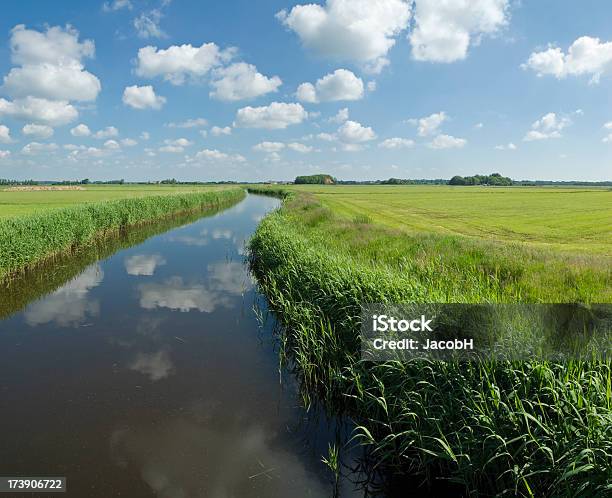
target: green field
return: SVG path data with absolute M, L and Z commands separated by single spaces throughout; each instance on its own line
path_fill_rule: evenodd
M 0 189 L 0 218 L 13 217 L 51 209 L 65 207 L 77 204 L 155 195 L 163 195 L 175 193 L 196 192 L 228 188 L 224 186 L 185 186 L 163 185 L 93 185 L 83 186 L 84 190 L 50 191 L 19 191 L 8 188 Z
M 282 187 L 284 207 L 263 219 L 250 243 L 250 264 L 272 310 L 284 327 L 281 336 L 281 357 L 288 359 L 299 380 L 305 406 L 322 403 L 331 413 L 349 415 L 357 424 L 355 439 L 368 445 L 378 468 L 420 475 L 426 483 L 448 479 L 464 487 L 466 495 L 544 497 L 604 496 L 612 487 L 612 367 L 610 357 L 588 361 L 566 358 L 554 362 L 531 357 L 523 361 L 443 362 L 426 360 L 371 362 L 361 358 L 359 336 L 362 303 L 585 303 L 612 303 L 612 267 L 610 255 L 610 191 L 574 189 L 403 187 Z M 521 344 L 539 335 L 528 322 L 522 330 L 512 330 Z
M 374 223 L 411 232 L 431 232 L 448 235 L 464 235 L 481 239 L 515 242 L 567 251 L 583 252 L 595 254 L 612 254 L 612 188 L 508 187 L 384 186 L 298 186 L 289 188 L 313 193 L 336 214 L 352 219 L 356 216 L 368 216 Z

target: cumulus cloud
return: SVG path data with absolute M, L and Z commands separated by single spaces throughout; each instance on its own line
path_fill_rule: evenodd
M 44 143 L 32 142 L 25 145 L 22 149 L 22 153 L 26 155 L 36 155 L 42 153 L 48 153 L 56 151 L 58 148 L 57 144 L 53 143 Z
M 119 141 L 122 146 L 130 147 L 135 146 L 139 143 L 135 140 L 130 138 L 126 138 Z
M 547 114 L 532 124 L 531 129 L 525 136 L 523 140 L 526 141 L 531 141 L 544 140 L 552 138 L 559 138 L 562 136 L 561 131 L 572 124 L 572 122 L 570 118 L 566 116 L 559 116 L 555 113 L 552 112 Z
M 230 135 L 231 135 L 232 129 L 231 131 L 231 127 L 227 126 L 225 127 L 213 126 L 211 129 L 211 133 L 213 136 Z
M 403 0 L 327 0 L 325 5 L 309 4 L 295 6 L 289 11 L 283 10 L 277 13 L 277 18 L 288 28 L 296 33 L 304 46 L 318 55 L 334 59 L 358 62 L 367 70 L 378 73 L 388 64 L 387 53 L 394 44 L 396 36 L 407 27 L 410 17 L 410 3 Z
M 495 146 L 495 149 L 498 150 L 515 150 L 518 148 L 517 147 L 514 143 L 510 142 L 510 143 L 503 145 L 505 144 Z
M 3 125 L 0 125 L 0 143 L 11 143 L 12 141 L 11 137 L 10 136 L 10 130 L 7 126 Z
M 183 85 L 187 79 L 198 79 L 204 76 L 212 69 L 230 60 L 235 53 L 235 49 L 222 50 L 214 43 L 204 43 L 199 47 L 195 47 L 190 44 L 174 45 L 166 49 L 159 49 L 153 46 L 142 47 L 138 52 L 136 72 L 138 76 L 148 78 L 161 77 L 175 85 Z
M 343 125 L 338 128 L 337 135 L 340 141 L 346 144 L 358 144 L 370 141 L 375 139 L 376 135 L 371 127 L 366 127 L 356 121 L 348 120 Z
M 109 126 L 96 132 L 93 136 L 94 138 L 99 139 L 105 139 L 118 136 L 119 132 L 117 128 L 113 126 Z
M 414 141 L 410 139 L 402 138 L 398 137 L 395 137 L 384 140 L 377 145 L 382 148 L 391 149 L 411 148 L 415 145 Z
M 225 67 L 220 68 L 213 70 L 213 78 L 211 85 L 213 89 L 210 93 L 210 97 L 224 101 L 235 101 L 254 98 L 264 95 L 271 92 L 276 92 L 282 81 L 277 75 L 269 78 L 258 72 L 256 66 L 242 62 L 238 62 Z
M 253 146 L 253 150 L 256 151 L 270 153 L 275 152 L 279 152 L 285 148 L 285 144 L 281 142 L 275 142 L 265 141 Z
M 167 139 L 163 141 L 165 145 L 159 148 L 159 152 L 172 153 L 180 153 L 184 152 L 184 148 L 192 145 L 194 143 L 185 138 L 179 138 L 177 139 Z
M 8 158 L 11 154 L 12 153 L 8 150 L 1 150 L 0 148 L 0 159 Z
M 122 99 L 123 103 L 133 108 L 141 110 L 146 109 L 154 109 L 159 110 L 167 102 L 165 97 L 156 95 L 152 86 L 151 85 L 141 86 L 133 85 L 125 88 Z
M 114 140 L 111 139 L 104 142 L 104 147 L 109 150 L 115 150 L 120 149 L 120 144 L 115 140 Z
M 409 37 L 412 49 L 412 55 L 415 60 L 448 63 L 466 58 L 470 45 L 478 44 L 483 35 L 492 35 L 508 23 L 509 15 L 509 0 L 417 0 L 414 16 L 414 28 Z
M 160 24 L 163 14 L 160 9 L 153 9 L 147 12 L 143 12 L 133 20 L 133 24 L 138 36 L 143 39 L 154 38 L 166 38 L 167 34 L 161 29 Z
M 172 128 L 194 128 L 206 126 L 208 123 L 206 119 L 202 118 L 194 118 L 181 122 L 171 122 L 166 124 L 167 127 Z
M 37 122 L 51 126 L 59 126 L 67 124 L 76 119 L 78 115 L 76 108 L 66 101 L 57 101 L 29 96 L 22 99 L 17 99 L 9 101 L 0 97 L 0 116 L 9 116 L 20 120 Z
M 433 139 L 428 145 L 429 148 L 436 149 L 463 148 L 467 144 L 467 140 L 461 138 L 457 138 L 449 135 L 444 134 L 440 134 Z
M 522 65 L 522 69 L 531 69 L 539 76 L 552 75 L 559 79 L 569 76 L 590 75 L 592 83 L 597 83 L 604 72 L 612 67 L 612 42 L 601 42 L 599 38 L 584 36 L 575 40 L 565 54 L 560 47 L 551 46 L 546 50 L 532 53 L 526 63 Z
M 132 10 L 133 6 L 130 0 L 114 0 L 111 2 L 104 2 L 102 8 L 104 12 L 111 12 L 121 10 L 123 9 Z
M 296 152 L 301 153 L 303 154 L 312 152 L 315 149 L 311 146 L 308 146 L 304 144 L 297 142 L 291 142 L 287 144 L 287 148 Z
M 345 69 L 338 69 L 318 80 L 314 85 L 311 83 L 302 83 L 298 88 L 296 94 L 299 101 L 312 103 L 345 100 L 358 100 L 364 97 L 364 88 L 363 81 L 352 72 Z
M 70 130 L 71 135 L 75 136 L 76 137 L 83 137 L 91 135 L 91 132 L 88 126 L 82 123 L 81 123 Z
M 222 161 L 243 162 L 247 160 L 241 155 L 239 154 L 228 154 L 215 149 L 204 149 L 195 154 L 195 160 L 216 161 Z
M 51 137 L 54 133 L 53 128 L 47 125 L 27 124 L 22 128 L 22 132 L 25 136 L 42 139 L 46 139 Z
M 286 103 L 272 102 L 269 106 L 255 107 L 248 106 L 238 110 L 236 116 L 235 126 L 239 127 L 248 128 L 283 129 L 291 125 L 298 124 L 307 119 L 308 114 L 300 104 L 296 103 Z
M 338 111 L 336 115 L 330 118 L 329 119 L 330 122 L 341 124 L 349 119 L 349 109 L 347 108 L 343 108 Z
M 28 120 L 49 125 L 62 125 L 75 119 L 78 113 L 69 101 L 94 101 L 101 89 L 99 78 L 84 69 L 82 59 L 93 57 L 95 50 L 94 42 L 90 40 L 79 41 L 79 33 L 72 27 L 48 27 L 44 32 L 28 29 L 23 25 L 17 25 L 11 31 L 10 45 L 12 62 L 18 66 L 12 68 L 4 78 L 3 90 L 14 100 L 0 99 L 0 114 L 10 115 L 18 119 Z
M 449 119 L 445 112 L 438 112 L 440 113 L 435 113 L 417 120 L 417 127 L 418 135 L 423 137 L 430 136 L 438 132 L 439 127 L 446 121 Z

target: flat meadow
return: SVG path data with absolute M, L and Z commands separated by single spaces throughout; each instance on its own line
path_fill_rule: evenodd
M 395 186 L 378 185 L 372 186 L 317 185 L 313 186 L 291 186 L 290 189 L 312 193 L 327 207 L 337 215 L 352 219 L 365 216 L 375 224 L 403 230 L 410 233 L 423 232 L 447 235 L 461 235 L 481 239 L 521 243 L 564 251 L 608 255 L 612 255 L 612 189 L 595 187 L 505 187 Z
M 98 202 L 121 199 L 178 193 L 199 192 L 227 188 L 226 186 L 176 185 L 140 185 L 126 184 L 124 185 L 83 185 L 81 190 L 20 190 L 9 187 L 0 188 L 0 219 L 30 214 L 51 209 L 67 207 L 77 204 Z

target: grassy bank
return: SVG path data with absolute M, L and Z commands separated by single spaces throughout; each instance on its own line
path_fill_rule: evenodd
M 360 360 L 358 339 L 360 304 L 371 302 L 610 302 L 610 260 L 596 255 L 587 257 L 486 240 L 435 233 L 412 233 L 375 224 L 370 216 L 342 217 L 311 195 L 292 195 L 280 210 L 263 220 L 250 244 L 252 269 L 286 331 L 282 341 L 301 381 L 304 400 L 321 399 L 331 411 L 349 414 L 359 426 L 358 439 L 371 445 L 373 456 L 381 467 L 421 476 L 429 483 L 442 478 L 461 485 L 466 492 L 484 496 L 504 494 L 512 496 L 600 496 L 612 489 L 609 470 L 612 466 L 612 394 L 610 361 L 554 363 L 537 361 L 524 362 L 448 363 L 424 361 L 373 363 Z
M 37 212 L 32 214 L 0 219 L 0 281 L 28 268 L 62 254 L 90 244 L 97 238 L 120 231 L 131 226 L 149 223 L 167 217 L 233 203 L 242 199 L 245 194 L 243 189 L 236 188 L 164 195 L 154 195 L 101 202 L 82 203 L 67 207 Z

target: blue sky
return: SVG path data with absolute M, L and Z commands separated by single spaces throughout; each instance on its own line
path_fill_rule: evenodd
M 171 177 L 183 180 L 283 180 L 322 171 L 343 179 L 410 178 L 440 178 L 498 171 L 515 179 L 612 180 L 612 3 L 604 2 L 481 0 L 326 0 L 316 4 L 276 1 L 109 0 L 105 2 L 11 2 L 4 6 L 0 29 L 0 178 L 158 180 Z

